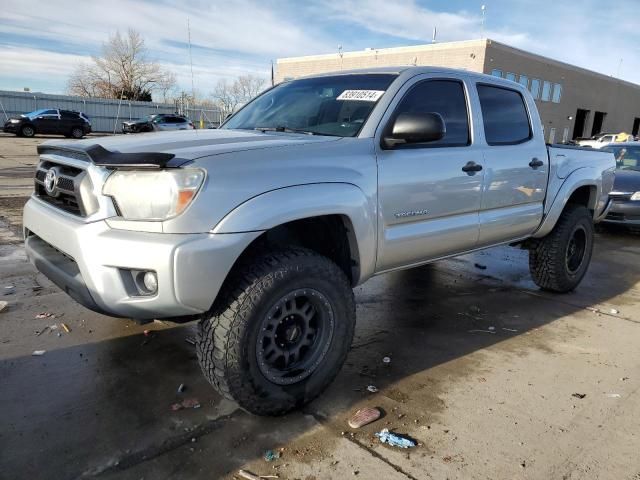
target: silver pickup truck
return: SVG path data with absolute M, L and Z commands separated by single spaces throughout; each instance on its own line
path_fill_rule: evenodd
M 312 400 L 332 381 L 345 359 L 354 334 L 355 306 L 352 288 L 373 276 L 501 244 L 515 244 L 528 249 L 531 274 L 541 288 L 560 293 L 574 289 L 585 275 L 592 253 L 594 224 L 606 215 L 615 166 L 613 154 L 565 146 L 546 146 L 534 100 L 526 89 L 516 83 L 474 73 L 436 68 L 402 67 L 326 74 L 282 83 L 260 95 L 228 119 L 219 130 L 171 132 L 42 144 L 34 192 L 24 209 L 24 230 L 27 254 L 36 267 L 73 298 L 94 311 L 144 321 L 162 317 L 176 322 L 199 321 L 197 352 L 203 372 L 215 388 L 247 410 L 259 414 L 281 414 Z

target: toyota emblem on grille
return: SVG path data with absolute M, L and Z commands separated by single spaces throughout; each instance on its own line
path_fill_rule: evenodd
M 47 171 L 44 181 L 45 191 L 50 195 L 54 195 L 57 186 L 58 180 L 58 176 L 55 168 L 52 168 Z

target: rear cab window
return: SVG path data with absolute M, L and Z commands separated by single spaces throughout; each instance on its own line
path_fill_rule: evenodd
M 518 91 L 503 87 L 483 84 L 477 84 L 477 90 L 481 107 L 485 137 L 488 145 L 512 145 L 525 142 L 532 138 L 532 132 L 528 112 L 523 97 Z
M 442 116 L 446 127 L 446 134 L 441 140 L 424 143 L 416 143 L 398 146 L 397 148 L 413 148 L 466 146 L 470 144 L 470 138 L 469 115 L 464 87 L 462 81 L 451 79 L 427 79 L 419 82 L 412 86 L 399 103 L 394 113 L 394 118 L 403 113 L 437 113 Z

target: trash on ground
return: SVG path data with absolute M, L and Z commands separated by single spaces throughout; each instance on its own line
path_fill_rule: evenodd
M 70 333 L 71 331 L 71 330 L 65 323 L 61 323 L 60 325 L 62 328 L 66 333 Z
M 619 311 L 616 309 L 612 309 L 611 308 L 610 313 L 616 315 L 614 314 L 619 314 Z
M 55 315 L 51 313 L 47 312 L 40 312 L 42 313 L 38 313 L 35 317 L 35 319 L 51 318 L 55 318 Z
M 144 336 L 148 337 L 150 335 L 151 331 L 147 329 L 143 331 Z
M 517 329 L 507 328 L 503 327 L 502 330 L 512 332 L 518 332 L 518 330 Z
M 495 331 L 495 327 L 493 326 L 489 326 L 488 329 L 490 331 Z
M 248 471 L 244 470 L 238 470 L 238 475 L 243 478 L 249 480 L 259 480 L 264 479 L 279 478 L 279 476 L 277 475 L 266 475 L 262 476 L 256 475 Z
M 626 377 L 622 377 L 621 376 L 620 381 L 624 381 L 629 380 L 629 377 L 628 377 L 624 376 Z
M 0 312 L 4 310 L 5 310 L 8 305 L 8 302 L 4 301 L 0 301 Z
M 385 428 L 379 432 L 374 435 L 379 438 L 382 443 L 386 443 L 392 446 L 403 448 L 412 448 L 416 446 L 416 442 L 408 438 L 399 435 L 392 432 Z
M 495 330 L 487 330 L 477 329 L 473 329 L 468 331 L 470 333 L 478 333 L 476 332 L 484 333 L 496 334 Z
M 186 387 L 185 386 L 185 385 L 181 383 L 178 388 L 177 391 L 177 393 L 182 393 L 184 392 Z
M 36 336 L 40 336 L 41 335 L 46 331 L 50 329 L 50 326 L 45 326 L 42 330 L 34 332 L 36 333 Z
M 32 356 L 43 356 L 46 352 L 46 350 L 35 350 L 34 352 L 33 350 Z
M 580 399 L 582 399 L 586 397 L 586 394 L 577 393 L 573 393 L 572 396 L 573 397 Z
M 181 402 L 172 404 L 171 406 L 171 410 L 173 411 L 177 411 L 183 409 L 195 409 L 200 408 L 201 404 L 200 403 L 197 399 L 193 398 L 188 398 L 190 399 L 186 399 Z
M 276 450 L 268 450 L 264 453 L 263 457 L 265 461 L 270 462 L 271 462 L 280 458 L 281 456 L 281 452 Z
M 475 262 L 474 266 L 479 269 L 484 270 L 488 269 L 487 268 L 487 266 L 482 264 L 476 263 Z
M 358 410 L 355 413 L 348 421 L 348 425 L 352 428 L 359 428 L 366 425 L 371 423 L 377 420 L 381 417 L 381 411 L 377 408 L 366 407 Z
M 378 392 L 378 388 L 377 387 L 373 385 L 369 385 L 367 388 L 367 389 L 370 393 L 374 393 Z
M 195 346 L 196 343 L 194 338 L 192 337 L 186 337 L 185 340 L 188 343 Z
M 389 356 L 385 356 L 384 358 L 383 356 L 382 362 L 386 364 L 390 364 L 391 362 L 391 358 Z
M 620 398 L 621 396 L 620 394 L 616 393 L 608 393 L 605 395 L 609 398 Z
M 15 293 L 15 286 L 11 285 L 9 286 L 5 286 L 4 289 L 4 295 L 10 295 L 14 293 Z

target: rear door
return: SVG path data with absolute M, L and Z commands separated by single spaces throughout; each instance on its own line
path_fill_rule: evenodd
M 70 134 L 71 131 L 74 126 L 80 125 L 80 119 L 78 114 L 70 111 L 62 110 L 60 112 L 60 122 L 59 124 L 60 132 L 66 135 Z
M 480 247 L 525 237 L 532 233 L 539 225 L 542 219 L 545 194 L 549 171 L 549 163 L 541 125 L 534 102 L 517 89 L 499 85 L 477 83 L 476 88 L 482 117 L 484 172 L 482 202 L 480 214 L 480 233 L 478 245 Z
M 462 171 L 470 162 L 482 162 L 482 153 L 474 147 L 472 122 L 474 107 L 470 105 L 467 86 L 462 75 L 453 74 L 445 76 L 421 75 L 408 82 L 399 92 L 382 121 L 376 135 L 376 142 L 379 178 L 378 196 L 379 206 L 379 248 L 376 268 L 378 272 L 418 263 L 474 248 L 477 242 L 483 171 Z M 446 136 L 438 141 L 421 144 L 399 145 L 392 149 L 383 149 L 380 141 L 387 127 L 399 113 L 435 112 L 441 114 L 446 124 Z

